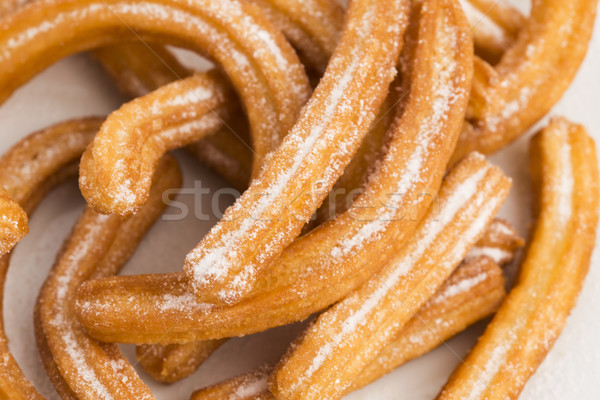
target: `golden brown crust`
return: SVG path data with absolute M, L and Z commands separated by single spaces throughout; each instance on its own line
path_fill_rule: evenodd
M 461 0 L 461 4 L 471 26 L 474 42 L 476 54 L 492 64 L 497 63 L 500 59 L 505 51 L 513 44 L 517 37 L 520 28 L 525 24 L 525 17 L 507 1 L 489 0 Z
M 188 78 L 168 84 L 144 96 L 135 99 L 110 114 L 97 133 L 92 143 L 83 154 L 81 162 L 79 184 L 82 193 L 91 206 L 103 213 L 115 213 L 125 216 L 136 212 L 147 200 L 155 167 L 161 157 L 169 151 L 186 145 L 212 134 L 222 126 L 222 119 L 236 112 L 237 104 L 233 90 L 226 84 L 226 78 L 216 71 L 212 71 L 205 73 L 197 73 Z
M 220 338 L 260 331 L 278 325 L 305 318 L 309 315 L 335 302 L 361 284 L 400 248 L 430 204 L 438 187 L 457 134 L 460 129 L 468 95 L 472 48 L 468 38 L 462 40 L 461 34 L 469 29 L 455 6 L 453 19 L 446 20 L 436 11 L 423 29 L 433 37 L 421 47 L 412 45 L 405 50 L 404 96 L 386 145 L 387 153 L 373 170 L 363 193 L 349 210 L 297 240 L 284 251 L 258 283 L 250 298 L 236 305 L 217 309 L 197 302 L 192 311 L 185 316 L 175 308 L 161 310 L 154 296 L 165 290 L 184 303 L 186 281 L 181 275 L 122 277 L 84 284 L 80 293 L 78 313 L 82 321 L 91 334 L 106 341 L 129 340 L 138 343 L 153 343 L 160 339 L 165 343 L 184 343 L 195 340 Z M 144 315 L 133 315 L 131 307 L 123 307 L 122 298 L 141 303 L 136 307 Z M 415 22 L 408 33 L 414 38 L 418 35 L 419 23 Z M 446 63 L 436 63 L 431 53 L 445 55 Z M 439 103 L 451 105 L 441 114 L 435 112 Z M 429 166 L 427 170 L 411 167 L 421 162 Z M 436 99 L 432 104 L 424 105 L 424 98 Z M 150 295 L 144 298 L 135 294 L 141 291 Z M 152 321 L 142 325 L 137 322 L 145 318 Z M 447 24 L 444 29 L 434 29 L 438 24 Z M 370 260 L 370 268 L 365 268 L 364 260 Z M 163 325 L 173 327 L 164 333 Z M 390 200 L 389 193 L 400 193 Z M 126 326 L 128 333 L 118 331 Z M 344 243 L 348 243 L 348 251 L 344 250 Z M 418 43 L 413 38 L 409 43 Z
M 224 343 L 225 339 L 215 340 L 192 342 L 184 344 L 177 344 L 163 345 L 159 344 L 145 345 L 138 346 L 136 350 L 138 362 L 151 377 L 159 382 L 168 383 L 173 383 L 185 378 L 194 373 L 206 359 Z
M 215 303 L 235 303 L 249 294 L 257 280 L 267 267 L 299 233 L 304 224 L 316 210 L 351 158 L 373 121 L 376 113 L 387 94 L 388 86 L 392 81 L 400 48 L 399 38 L 406 25 L 406 5 L 395 0 L 385 1 L 357 0 L 350 5 L 344 31 L 325 73 L 302 114 L 276 151 L 271 154 L 257 178 L 252 181 L 251 185 L 193 251 L 188 254 L 184 268 L 193 292 L 207 301 Z M 379 40 L 366 40 L 374 36 Z
M 495 311 L 505 295 L 504 286 L 505 282 L 500 267 L 488 257 L 479 257 L 462 263 L 444 284 L 411 319 L 393 341 L 380 352 L 375 360 L 365 368 L 352 384 L 347 393 L 361 388 L 397 368 L 412 359 L 420 356 L 440 345 L 448 339 L 477 321 L 491 314 Z M 191 400 L 207 400 L 228 398 L 235 393 L 238 400 L 270 400 L 274 398 L 267 388 L 267 379 L 273 368 L 268 365 L 246 374 L 197 391 L 192 394 Z
M 453 160 L 455 162 L 470 152 L 476 150 L 487 154 L 497 151 L 517 138 L 548 112 L 559 99 L 570 84 L 584 58 L 592 31 L 596 12 L 597 0 L 577 0 L 571 1 L 552 0 L 548 1 L 533 1 L 531 14 L 526 23 L 520 30 L 516 41 L 508 48 L 495 68 L 496 77 L 486 81 L 486 86 L 481 89 L 489 98 L 487 106 L 479 108 L 480 112 L 470 116 L 461 135 Z
M 376 358 L 379 351 L 388 345 L 419 308 L 431 297 L 463 259 L 469 249 L 484 233 L 485 229 L 506 199 L 511 183 L 498 169 L 490 166 L 481 155 L 471 155 L 462 162 L 446 177 L 438 195 L 438 200 L 421 221 L 406 245 L 375 275 L 360 287 L 321 315 L 290 347 L 271 375 L 269 390 L 279 399 L 295 399 L 340 398 L 365 367 Z
M 11 198 L 6 190 L 0 185 L 0 257 L 9 252 L 14 246 L 18 242 L 28 233 L 28 219 L 24 210 Z
M 483 335 L 464 362 L 457 368 L 440 394 L 438 399 L 475 399 L 493 397 L 516 399 L 527 381 L 541 363 L 559 335 L 576 300 L 586 275 L 595 241 L 595 232 L 598 221 L 599 189 L 598 164 L 593 141 L 582 127 L 561 118 L 552 120 L 548 126 L 534 137 L 532 144 L 531 164 L 536 188 L 536 222 L 516 285 L 511 291 Z
M 89 278 L 115 274 L 123 266 L 154 221 L 165 208 L 162 197 L 164 190 L 180 186 L 181 178 L 176 162 L 169 157 L 158 164 L 149 200 L 139 213 L 125 221 L 115 215 L 105 217 L 88 208 L 77 224 L 71 236 L 64 245 L 55 265 L 41 289 L 35 311 L 36 329 L 36 340 L 46 369 L 57 390 L 65 398 L 88 399 L 104 398 L 117 399 L 155 399 L 116 345 L 102 344 L 88 337 L 75 320 L 74 301 L 79 284 Z
M 307 88 L 306 77 L 294 51 L 280 32 L 267 21 L 259 10 L 245 3 L 232 0 L 225 2 L 200 1 L 190 6 L 187 1 L 179 0 L 166 2 L 159 0 L 144 3 L 144 9 L 137 3 L 114 1 L 98 3 L 94 1 L 44 0 L 27 6 L 9 17 L 6 23 L 9 28 L 3 36 L 3 52 L 0 73 L 0 98 L 5 99 L 18 87 L 51 63 L 72 53 L 118 42 L 130 36 L 151 41 L 161 41 L 205 51 L 222 66 L 241 97 L 251 120 L 260 122 L 251 127 L 262 141 L 253 143 L 257 154 L 265 154 L 264 148 L 283 125 L 291 126 L 296 115 L 288 109 L 294 109 L 300 96 Z M 44 31 L 44 45 L 35 45 L 41 37 L 39 32 L 26 31 L 32 26 L 38 26 L 42 21 L 49 29 Z M 173 20 L 186 20 L 181 24 L 172 24 Z M 258 32 L 266 34 L 261 37 L 250 32 Z M 130 31 L 135 29 L 137 37 Z
M 76 176 L 76 161 L 92 138 L 102 121 L 97 118 L 88 118 L 65 122 L 32 134 L 20 141 L 0 158 L 0 185 L 6 188 L 12 199 L 20 204 L 27 212 L 31 213 L 49 190 L 67 178 Z M 0 394 L 4 398 L 29 400 L 43 398 L 25 377 L 12 355 L 8 346 L 8 340 L 4 330 L 2 308 L 0 304 Z M 3 299 L 6 275 L 10 262 L 10 254 L 0 258 L 0 303 Z

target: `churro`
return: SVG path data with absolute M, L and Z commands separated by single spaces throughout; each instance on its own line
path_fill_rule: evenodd
M 158 164 L 149 200 L 136 215 L 124 221 L 117 215 L 106 216 L 87 209 L 76 225 L 71 236 L 64 245 L 60 256 L 41 289 L 35 311 L 36 339 L 43 363 L 58 392 L 65 398 L 88 399 L 104 398 L 109 399 L 155 399 L 116 345 L 102 344 L 88 337 L 76 321 L 74 311 L 75 294 L 80 283 L 91 277 L 105 276 L 117 273 L 131 255 L 146 232 L 165 208 L 162 197 L 164 190 L 180 186 L 181 178 L 176 162 L 169 157 Z
M 404 248 L 376 274 L 359 288 L 333 307 L 321 314 L 314 324 L 292 345 L 274 372 L 269 386 L 272 393 L 279 399 L 339 398 L 368 364 L 376 358 L 378 352 L 390 342 L 412 316 L 435 292 L 458 265 L 469 249 L 481 236 L 508 195 L 510 181 L 497 169 L 490 166 L 481 155 L 472 155 L 464 160 L 445 180 L 438 194 L 438 205 L 429 210 Z
M 90 141 L 101 123 L 101 119 L 89 118 L 59 124 L 28 136 L 19 142 L 0 158 L 0 186 L 4 187 L 12 199 L 18 203 L 30 214 L 48 191 L 67 178 L 75 176 L 77 169 L 76 161 Z M 0 304 L 0 395 L 10 399 L 43 399 L 26 378 L 10 352 L 6 335 L 4 330 L 2 308 Z M 6 276 L 10 262 L 10 254 L 0 257 L 0 303 L 3 301 Z
M 171 83 L 145 96 L 133 100 L 111 114 L 103 124 L 91 145 L 84 153 L 81 160 L 79 184 L 82 193 L 90 205 L 104 213 L 114 213 L 125 215 L 134 212 L 144 204 L 149 194 L 150 186 L 156 164 L 166 152 L 198 140 L 213 133 L 221 127 L 223 117 L 236 111 L 236 102 L 228 101 L 234 96 L 233 90 L 222 83 L 218 86 L 213 82 L 227 79 L 214 71 L 206 73 L 198 73 L 188 78 Z M 105 201 L 108 196 L 111 202 Z
M 476 53 L 488 62 L 494 64 L 498 62 L 504 53 L 515 41 L 519 31 L 525 23 L 525 19 L 522 14 L 506 1 L 484 0 L 460 0 L 461 5 L 471 26 Z
M 533 138 L 531 152 L 531 168 L 533 173 L 536 196 L 535 212 L 537 221 L 516 283 L 483 335 L 465 360 L 452 375 L 438 398 L 449 399 L 517 398 L 528 380 L 543 360 L 562 330 L 575 303 L 589 267 L 591 254 L 594 247 L 596 226 L 598 221 L 599 189 L 598 164 L 593 140 L 588 136 L 584 128 L 561 118 L 557 118 Z
M 344 31 L 324 75 L 300 117 L 277 150 L 272 153 L 258 176 L 235 204 L 226 211 L 222 219 L 202 240 L 186 259 L 184 269 L 189 279 L 191 289 L 195 294 L 215 303 L 234 303 L 247 296 L 264 270 L 300 232 L 302 227 L 316 210 L 348 163 L 374 120 L 376 113 L 387 94 L 388 87 L 395 75 L 395 67 L 400 49 L 401 37 L 407 18 L 407 5 L 395 0 L 384 1 L 356 0 L 350 4 Z
M 196 340 L 215 339 L 260 331 L 275 326 L 303 319 L 342 298 L 362 283 L 401 247 L 433 200 L 462 123 L 468 97 L 472 60 L 472 47 L 466 23 L 458 5 L 444 8 L 428 1 L 421 17 L 421 7 L 415 7 L 415 17 L 410 29 L 410 46 L 405 49 L 403 59 L 405 72 L 402 89 L 406 95 L 398 106 L 396 119 L 390 130 L 385 153 L 373 171 L 364 190 L 350 209 L 293 242 L 273 264 L 259 281 L 250 297 L 236 306 L 219 308 L 219 318 L 205 319 L 215 308 L 199 300 L 191 301 L 185 289 L 186 280 L 182 275 L 172 274 L 121 277 L 85 283 L 80 290 L 78 313 L 82 322 L 94 337 L 107 341 L 130 341 L 136 343 L 184 343 Z M 159 298 L 154 298 L 159 292 L 166 293 L 174 300 L 170 306 Z M 187 304 L 194 310 L 183 315 Z M 163 326 L 171 327 L 166 333 Z M 368 268 L 363 260 L 369 260 Z
M 261 138 L 254 143 L 256 154 L 265 154 L 264 147 L 270 147 L 270 141 L 280 139 L 281 125 L 292 124 L 287 119 L 296 118 L 293 112 L 299 99 L 306 95 L 307 86 L 306 75 L 293 49 L 278 30 L 265 19 L 261 11 L 252 5 L 234 0 L 217 2 L 206 0 L 192 3 L 182 0 L 165 1 L 155 0 L 141 4 L 132 0 L 124 2 L 116 0 L 75 2 L 67 0 L 45 0 L 29 4 L 7 18 L 5 22 L 6 29 L 0 37 L 0 47 L 4 50 L 0 55 L 0 99 L 4 100 L 16 89 L 48 65 L 72 53 L 117 43 L 129 36 L 131 40 L 139 38 L 176 44 L 205 52 L 222 67 L 240 96 L 251 121 L 257 121 L 252 126 L 255 138 Z M 255 159 L 259 165 L 263 160 Z
M 501 269 L 488 257 L 482 256 L 463 262 L 442 286 L 411 319 L 391 343 L 381 350 L 376 359 L 367 366 L 352 384 L 346 393 L 359 389 L 365 386 L 409 361 L 431 351 L 468 326 L 493 313 L 497 308 L 505 295 L 504 280 Z M 205 400 L 231 398 L 238 400 L 261 400 L 274 399 L 267 387 L 268 378 L 272 371 L 272 367 L 267 365 L 249 373 L 197 391 L 192 395 L 191 400 Z
M 173 383 L 185 378 L 194 373 L 206 359 L 224 343 L 226 339 L 192 342 L 184 344 L 176 344 L 164 345 L 158 344 L 138 346 L 136 350 L 138 362 L 151 377 L 159 382 L 168 383 Z
M 195 372 L 206 359 L 223 341 L 219 340 L 209 341 L 192 342 L 181 345 L 143 345 L 138 348 L 139 361 L 155 380 L 170 383 L 184 378 Z M 493 268 L 489 260 L 501 266 L 513 260 L 515 252 L 525 243 L 506 221 L 495 219 L 490 225 L 483 236 L 469 252 L 462 264 L 449 280 L 452 284 L 446 282 L 443 287 L 457 287 L 466 288 L 467 284 L 459 284 L 457 276 L 465 277 L 463 273 L 457 273 L 462 269 L 471 270 L 481 265 L 482 269 Z M 447 322 L 448 318 L 438 320 L 436 315 L 437 327 L 446 328 L 451 332 L 458 332 L 454 321 Z M 478 315 L 485 316 L 490 310 L 483 305 Z M 434 331 L 431 338 L 440 337 L 444 338 L 449 336 L 441 335 L 439 331 Z M 485 278 L 472 278 L 470 282 L 480 281 Z M 407 360 L 405 351 L 398 353 Z M 424 343 L 424 347 L 432 347 L 428 341 Z M 419 324 L 409 322 L 406 327 Z M 439 297 L 440 289 L 432 298 Z M 486 300 L 482 299 L 482 303 L 489 304 Z M 491 277 L 497 275 L 490 272 Z M 417 341 L 411 341 L 415 346 Z M 408 328 L 403 329 L 404 333 Z
M 504 53 L 498 64 L 493 68 L 485 68 L 490 75 L 481 89 L 488 100 L 484 107 L 477 107 L 478 112 L 469 116 L 452 160 L 456 161 L 473 150 L 485 153 L 492 153 L 511 143 L 548 112 L 569 86 L 586 54 L 589 40 L 591 36 L 596 12 L 597 0 L 576 0 L 572 1 L 551 0 L 547 1 L 533 1 L 530 17 L 519 31 L 517 39 Z

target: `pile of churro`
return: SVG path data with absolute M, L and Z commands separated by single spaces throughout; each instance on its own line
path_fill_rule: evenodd
M 586 53 L 595 17 L 597 0 L 534 0 L 528 18 L 502 0 L 352 0 L 346 5 L 332 0 L 7 0 L 0 4 L 0 98 L 2 102 L 48 66 L 72 54 L 86 52 L 101 65 L 128 101 L 105 118 L 93 117 L 65 121 L 29 135 L 0 157 L 0 300 L 14 247 L 28 232 L 28 218 L 47 193 L 67 179 L 76 178 L 88 206 L 72 229 L 39 293 L 33 316 L 40 361 L 62 399 L 155 399 L 116 343 L 136 344 L 139 365 L 158 382 L 174 384 L 194 373 L 226 340 L 300 321 L 310 321 L 278 361 L 190 394 L 191 399 L 284 400 L 339 399 L 433 349 L 476 322 L 488 319 L 486 330 L 438 394 L 438 399 L 516 399 L 558 338 L 576 301 L 590 264 L 598 221 L 600 187 L 595 145 L 583 126 L 556 116 L 534 136 L 529 147 L 536 217 L 526 241 L 498 213 L 509 193 L 512 179 L 486 159 L 523 135 L 550 111 L 571 83 Z M 183 181 L 176 158 L 168 153 L 182 147 L 243 193 L 186 257 L 179 273 L 117 276 Z M 43 399 L 12 356 L 0 317 L 0 399 Z M 184 64 L 172 47 L 188 48 L 211 61 L 212 69 L 197 71 Z M 503 267 L 520 259 L 515 284 L 508 285 Z

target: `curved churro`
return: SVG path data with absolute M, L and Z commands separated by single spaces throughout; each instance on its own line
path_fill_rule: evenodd
M 115 278 L 83 284 L 80 292 L 78 312 L 82 322 L 93 335 L 106 341 L 132 341 L 136 343 L 184 343 L 195 340 L 214 339 L 259 331 L 303 318 L 337 301 L 364 281 L 397 251 L 429 206 L 438 187 L 461 124 L 467 101 L 472 61 L 472 47 L 468 36 L 462 37 L 468 29 L 458 6 L 442 8 L 436 2 L 426 7 L 421 20 L 419 7 L 415 11 L 415 22 L 411 25 L 409 45 L 403 57 L 406 73 L 403 77 L 403 87 L 407 94 L 399 106 L 397 118 L 390 131 L 390 138 L 386 144 L 387 152 L 374 169 L 364 191 L 349 210 L 293 242 L 273 264 L 258 282 L 252 295 L 238 305 L 219 309 L 219 318 L 205 319 L 214 308 L 197 300 L 193 302 L 186 293 L 184 276 L 175 274 Z M 166 290 L 173 301 L 169 307 L 158 295 Z M 183 315 L 182 304 L 188 304 L 193 310 Z M 118 332 L 126 327 L 129 333 Z M 172 327 L 165 333 L 163 326 Z M 142 300 L 140 293 L 148 294 Z
M 463 263 L 448 279 L 444 284 L 410 320 L 392 342 L 379 353 L 376 359 L 367 366 L 352 384 L 346 393 L 359 389 L 376 380 L 407 362 L 432 350 L 468 326 L 489 315 L 495 311 L 504 297 L 504 279 L 501 269 L 490 258 L 482 256 Z M 229 398 L 240 400 L 270 400 L 274 398 L 267 388 L 268 378 L 272 371 L 272 367 L 267 365 L 249 373 L 194 392 L 190 400 L 207 400 Z
M 343 300 L 319 316 L 315 323 L 290 348 L 273 373 L 269 387 L 272 393 L 279 399 L 339 398 L 368 364 L 376 358 L 378 352 L 387 345 L 413 315 L 435 292 L 458 265 L 469 249 L 482 235 L 508 194 L 511 182 L 499 170 L 491 167 L 480 154 L 466 158 L 446 179 L 438 194 L 438 205 L 429 210 L 404 248 L 375 275 Z
M 175 159 L 169 158 L 161 161 L 158 165 L 149 201 L 136 215 L 124 221 L 118 215 L 105 216 L 88 209 L 80 219 L 63 248 L 60 256 L 40 291 L 35 313 L 36 337 L 44 365 L 57 390 L 63 397 L 81 399 L 123 399 L 127 398 L 144 399 L 155 399 L 116 345 L 100 344 L 86 335 L 75 320 L 74 308 L 75 294 L 80 283 L 91 277 L 105 276 L 117 273 L 131 255 L 146 232 L 165 208 L 162 197 L 164 190 L 180 186 L 181 178 Z
M 0 185 L 6 189 L 11 198 L 18 202 L 30 214 L 49 190 L 67 178 L 75 176 L 77 169 L 76 161 L 90 141 L 101 123 L 101 119 L 89 118 L 59 124 L 28 136 L 11 148 L 0 160 Z M 10 352 L 3 324 L 2 308 L 0 304 L 0 395 L 12 399 L 42 399 L 42 397 L 25 377 Z M 10 254 L 0 257 L 0 303 L 3 301 L 5 281 L 10 262 Z
M 316 70 L 323 70 L 323 60 L 327 60 L 335 47 L 341 30 L 342 11 L 336 1 L 315 1 L 307 2 L 272 0 L 250 0 L 262 9 L 266 16 L 281 30 L 300 53 L 301 58 Z M 116 81 L 123 92 L 131 97 L 141 96 L 177 77 L 185 77 L 190 73 L 176 61 L 169 52 L 158 46 L 133 43 L 99 49 L 94 53 Z M 246 188 L 249 181 L 252 159 L 250 149 L 239 136 L 240 132 L 236 127 L 238 120 L 225 119 L 234 133 L 225 128 L 189 148 L 196 156 L 241 190 Z M 505 47 L 500 48 L 487 38 L 489 30 L 475 29 L 481 26 L 496 26 L 495 32 L 503 38 L 512 38 L 523 23 L 519 13 L 503 2 L 492 7 L 483 0 L 471 0 L 473 4 L 486 12 L 472 20 L 477 53 L 486 54 L 498 54 Z M 357 187 L 362 181 L 362 174 L 351 173 L 356 166 L 350 165 L 336 187 L 346 187 L 343 183 L 350 183 Z M 343 210 L 346 200 L 337 195 L 336 209 Z M 327 215 L 328 209 L 320 211 L 322 216 Z M 502 39 L 502 43 L 508 43 L 508 39 Z M 213 82 L 217 85 L 221 82 Z
M 517 398 L 529 378 L 541 363 L 559 335 L 576 300 L 586 275 L 595 241 L 595 232 L 598 220 L 599 190 L 598 166 L 594 143 L 583 127 L 559 118 L 553 121 L 532 140 L 531 163 L 537 196 L 535 209 L 537 220 L 517 282 L 481 338 L 466 359 L 452 375 L 438 398 L 443 399 Z
M 234 96 L 232 89 L 222 83 L 218 85 L 213 82 L 227 79 L 215 71 L 205 73 L 198 73 L 188 78 L 171 83 L 145 96 L 133 100 L 111 114 L 103 124 L 91 145 L 82 156 L 79 181 L 82 194 L 93 207 L 107 213 L 116 212 L 123 215 L 136 210 L 144 204 L 148 196 L 155 166 L 160 158 L 168 151 L 185 145 L 213 133 L 222 126 L 222 117 L 235 112 L 236 102 L 227 101 Z M 108 208 L 104 208 L 107 193 L 118 193 L 117 197 L 112 199 Z
M 319 71 L 324 70 L 325 64 L 334 50 L 342 27 L 343 11 L 337 2 L 326 0 L 313 0 L 309 2 L 298 0 L 247 0 L 261 8 L 267 18 L 283 32 L 308 66 Z M 156 46 L 150 47 L 142 42 L 97 49 L 94 54 L 115 80 L 122 92 L 133 98 L 145 95 L 176 78 L 188 77 L 189 72 L 177 62 L 171 54 L 162 47 Z M 218 132 L 188 147 L 194 155 L 221 175 L 240 190 L 246 189 L 250 179 L 250 172 L 252 168 L 252 152 L 244 133 L 249 129 L 244 124 L 245 118 L 224 116 L 220 122 L 221 128 Z M 234 108 L 239 101 L 233 96 L 226 99 L 229 107 Z M 220 79 L 210 83 L 216 87 L 223 84 Z M 229 91 L 226 87 L 220 91 Z
M 476 115 L 472 115 L 461 135 L 453 160 L 456 161 L 473 150 L 489 153 L 499 150 L 517 138 L 549 111 L 552 106 L 558 101 L 574 77 L 586 53 L 594 22 L 597 0 L 576 0 L 572 1 L 550 0 L 548 1 L 533 1 L 531 14 L 527 22 L 520 30 L 516 42 L 505 52 L 500 61 L 492 71 L 492 77 L 487 80 L 483 90 L 491 101 Z
M 257 7 L 235 0 L 217 2 L 205 0 L 199 2 L 152 0 L 141 4 L 131 1 L 96 1 L 46 0 L 33 3 L 16 12 L 5 21 L 6 28 L 0 36 L 0 66 L 0 99 L 5 99 L 18 87 L 51 63 L 72 53 L 118 42 L 135 31 L 138 38 L 172 43 L 204 51 L 222 66 L 241 97 L 250 119 L 257 122 L 252 125 L 256 154 L 266 154 L 264 147 L 271 148 L 270 141 L 280 139 L 282 125 L 290 125 L 296 114 L 289 109 L 296 109 L 298 101 L 306 95 L 307 85 L 306 77 L 294 51 L 280 32 L 267 21 Z M 255 163 L 262 163 L 261 159 L 255 159 Z M 120 193 L 113 193 L 106 196 L 114 196 Z

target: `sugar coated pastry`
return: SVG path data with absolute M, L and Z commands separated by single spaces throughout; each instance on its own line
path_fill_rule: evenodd
M 498 265 L 485 255 L 464 262 L 410 320 L 390 344 L 381 350 L 376 359 L 367 366 L 352 384 L 347 393 L 358 390 L 409 361 L 422 355 L 435 348 L 454 335 L 473 323 L 489 315 L 495 311 L 505 295 L 504 278 Z M 239 400 L 270 400 L 274 398 L 267 386 L 269 376 L 274 366 L 265 365 L 249 373 L 194 392 L 190 400 L 208 400 L 228 398 Z
M 64 122 L 35 133 L 23 139 L 12 147 L 7 153 L 0 158 L 0 186 L 4 187 L 13 200 L 29 213 L 33 212 L 36 206 L 52 188 L 66 179 L 76 175 L 77 167 L 76 162 L 100 125 L 102 119 L 88 118 Z M 4 327 L 3 308 L 0 306 L 0 394 L 3 398 L 25 400 L 44 399 L 26 378 L 11 353 Z M 3 303 L 7 272 L 10 265 L 10 254 L 0 257 L 0 302 Z
M 478 112 L 468 118 L 452 160 L 456 161 L 473 150 L 487 153 L 494 152 L 509 144 L 545 115 L 560 98 L 570 84 L 586 54 L 593 27 L 596 12 L 597 0 L 577 0 L 565 2 L 561 0 L 539 1 L 532 1 L 531 14 L 519 32 L 516 40 L 504 53 L 495 68 L 484 68 L 487 74 L 479 91 L 483 92 L 485 101 L 477 107 Z
M 75 294 L 80 283 L 88 278 L 115 274 L 123 266 L 145 234 L 166 207 L 163 201 L 163 191 L 180 186 L 181 176 L 175 161 L 169 156 L 158 164 L 150 195 L 149 200 L 135 216 L 125 220 L 116 215 L 102 215 L 88 208 L 80 218 L 71 235 L 64 245 L 58 259 L 41 289 L 35 311 L 36 339 L 44 366 L 56 389 L 64 399 L 154 399 L 154 397 L 116 345 L 99 343 L 86 335 L 76 320 L 74 312 Z
M 11 198 L 6 190 L 0 185 L 0 256 L 1 256 L 9 252 L 17 242 L 21 240 L 28 232 L 28 219 L 24 210 Z
M 134 307 L 118 301 L 131 289 L 128 302 L 147 302 L 151 297 L 135 295 L 155 286 L 156 292 L 166 289 L 179 301 L 190 303 L 189 298 L 184 299 L 186 279 L 177 275 L 152 275 L 102 280 L 82 285 L 79 302 L 82 321 L 94 336 L 109 341 L 132 340 L 136 343 L 153 343 L 157 340 L 168 343 L 183 343 L 200 339 L 214 339 L 233 335 L 211 332 L 211 325 L 224 323 L 226 313 L 235 318 L 236 323 L 226 323 L 236 335 L 260 331 L 279 324 L 300 320 L 338 300 L 365 280 L 399 249 L 428 207 L 436 193 L 462 123 L 462 116 L 466 108 L 472 63 L 472 45 L 467 32 L 468 28 L 458 6 L 452 2 L 453 7 L 437 7 L 438 2 L 425 2 L 422 18 L 428 22 L 420 25 L 421 7 L 414 6 L 415 21 L 409 29 L 410 45 L 404 50 L 403 61 L 406 72 L 401 88 L 406 94 L 399 105 L 395 122 L 391 125 L 385 153 L 370 176 L 364 192 L 356 199 L 352 208 L 293 242 L 274 263 L 259 281 L 249 298 L 235 306 L 219 308 L 208 307 L 208 302 L 197 300 L 198 312 L 220 309 L 220 318 L 211 318 L 211 324 L 192 317 L 176 316 L 184 311 L 178 306 L 166 308 L 157 305 Z M 169 322 L 165 325 L 157 320 L 157 325 L 132 323 L 145 332 L 136 338 L 127 320 L 141 321 L 144 317 L 131 315 L 134 309 L 148 314 L 153 309 Z M 102 321 L 102 334 L 91 326 L 93 320 Z M 129 326 L 128 334 L 118 338 L 116 330 Z M 444 63 L 436 62 L 437 55 L 445 55 Z M 431 40 L 415 41 L 421 34 Z M 365 268 L 364 260 L 369 260 L 372 268 Z M 169 333 L 158 326 L 171 326 Z M 428 105 L 423 99 L 435 100 Z M 240 312 L 249 314 L 247 320 Z M 109 308 L 114 311 L 104 316 Z M 427 170 L 418 167 L 427 164 Z M 261 310 L 259 319 L 255 310 Z
M 594 143 L 583 127 L 557 117 L 533 139 L 531 146 L 531 168 L 533 173 L 536 198 L 535 208 L 536 220 L 516 284 L 502 304 L 497 314 L 468 356 L 452 375 L 440 394 L 438 399 L 481 399 L 497 397 L 516 400 L 529 378 L 541 363 L 561 332 L 574 305 L 588 270 L 598 221 L 599 189 L 598 163 Z

